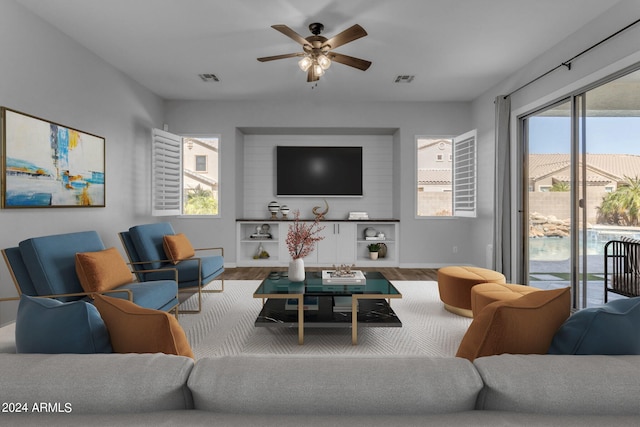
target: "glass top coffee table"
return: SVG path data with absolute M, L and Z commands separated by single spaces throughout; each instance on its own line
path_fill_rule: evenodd
M 402 323 L 390 306 L 390 299 L 402 297 L 401 293 L 379 272 L 364 272 L 365 283 L 357 284 L 323 284 L 321 271 L 306 272 L 304 282 L 290 282 L 285 272 L 272 272 L 260 285 L 253 294 L 253 298 L 262 298 L 263 306 L 255 322 L 256 327 L 298 327 L 298 344 L 304 344 L 304 328 L 352 327 L 352 344 L 357 345 L 357 327 L 401 327 Z

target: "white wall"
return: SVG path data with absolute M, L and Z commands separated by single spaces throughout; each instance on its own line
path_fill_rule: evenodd
M 246 135 L 244 139 L 245 149 L 244 157 L 238 166 L 244 170 L 244 196 L 243 209 L 237 213 L 239 218 L 254 219 L 268 219 L 270 215 L 267 209 L 267 204 L 274 199 L 281 205 L 285 204 L 292 210 L 299 210 L 303 219 L 313 218 L 312 209 L 319 205 L 324 211 L 325 205 L 322 197 L 275 197 L 275 147 L 279 145 L 326 146 L 353 146 L 362 147 L 363 159 L 363 197 L 329 197 L 325 199 L 330 207 L 325 219 L 346 219 L 350 211 L 358 210 L 368 212 L 371 218 L 393 219 L 392 193 L 393 173 L 393 135 Z
M 473 121 L 478 132 L 480 164 L 491 165 L 495 164 L 494 133 L 494 100 L 496 96 L 510 93 L 530 81 L 625 27 L 640 17 L 640 0 L 627 0 L 619 3 L 602 15 L 539 57 L 532 60 L 528 65 L 475 100 L 472 105 Z M 513 153 L 514 187 L 518 185 L 518 166 L 522 164 L 517 159 L 518 142 L 515 134 L 518 115 L 526 113 L 634 64 L 640 64 L 640 25 L 636 25 L 574 61 L 570 71 L 563 67 L 512 95 L 512 135 Z M 493 167 L 486 167 L 479 170 L 480 217 L 470 233 L 474 257 L 468 261 L 481 266 L 487 243 L 491 244 L 493 237 L 493 222 L 494 184 Z M 514 240 L 520 233 L 520 229 L 513 229 Z M 519 201 L 519 195 L 514 193 L 511 198 Z M 513 252 L 514 261 L 518 253 Z
M 129 79 L 96 56 L 12 1 L 0 1 L 0 50 L 1 54 L 0 79 L 0 105 L 98 135 L 106 138 L 106 208 L 6 209 L 0 209 L 0 248 L 14 246 L 20 241 L 33 236 L 96 229 L 107 246 L 113 246 L 123 250 L 116 233 L 136 223 L 148 222 L 149 128 L 162 125 L 162 103 L 160 99 Z M 16 291 L 4 262 L 0 262 L 0 297 L 16 296 Z M 16 303 L 1 302 L 0 307 L 0 325 L 15 318 Z
M 227 262 L 235 262 L 235 219 L 254 212 L 253 208 L 248 212 L 245 206 L 245 188 L 255 185 L 244 175 L 240 176 L 238 168 L 244 164 L 247 153 L 247 141 L 251 142 L 263 135 L 331 135 L 335 138 L 345 138 L 357 135 L 386 135 L 393 148 L 389 153 L 393 159 L 391 196 L 388 201 L 389 209 L 380 213 L 400 220 L 400 259 L 403 266 L 437 266 L 453 263 L 468 263 L 471 256 L 468 252 L 468 234 L 474 220 L 460 219 L 415 219 L 416 178 L 415 173 L 415 135 L 458 135 L 471 129 L 470 103 L 404 103 L 390 102 L 368 103 L 329 103 L 315 101 L 311 92 L 308 99 L 293 102 L 211 101 L 166 101 L 165 106 L 165 120 L 171 132 L 183 135 L 221 134 L 221 218 L 200 219 L 182 218 L 173 220 L 174 227 L 199 240 L 193 244 L 224 244 Z M 330 211 L 330 219 L 334 212 L 342 217 L 350 210 L 371 210 L 371 205 L 356 200 L 346 206 L 347 201 L 338 202 L 335 211 Z M 265 205 L 276 197 L 270 188 L 259 203 Z M 292 206 L 296 204 L 309 208 L 304 203 L 320 204 L 320 199 L 307 202 L 286 202 Z M 453 255 L 452 246 L 458 246 L 459 252 Z M 266 208 L 263 215 L 268 218 Z

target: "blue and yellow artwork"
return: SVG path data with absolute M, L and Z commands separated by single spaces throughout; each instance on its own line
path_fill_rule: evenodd
M 52 207 L 105 206 L 105 139 L 8 109 L 3 109 L 4 161 L 3 165 L 5 182 L 4 188 L 3 207 Z

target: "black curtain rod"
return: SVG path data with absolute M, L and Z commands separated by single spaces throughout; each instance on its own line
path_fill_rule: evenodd
M 544 73 L 525 84 L 519 87 L 508 94 L 504 96 L 505 98 L 512 95 L 517 92 L 539 80 L 560 68 L 565 67 L 569 70 L 571 70 L 572 62 L 578 58 L 602 44 L 613 38 L 635 25 L 640 23 L 640 19 L 635 20 L 635 21 L 621 29 L 595 44 L 582 51 L 576 55 Z

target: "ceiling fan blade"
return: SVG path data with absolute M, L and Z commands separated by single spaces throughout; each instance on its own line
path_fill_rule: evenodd
M 313 70 L 313 66 L 312 68 L 311 66 L 307 72 L 307 82 L 312 82 L 317 81 L 319 80 L 319 76 L 316 75 Z
M 369 61 L 354 57 L 334 52 L 330 52 L 327 56 L 333 61 L 365 71 L 369 68 L 372 63 Z
M 356 24 L 333 37 L 326 41 L 323 45 L 329 45 L 332 50 L 338 47 L 367 35 L 367 32 L 360 25 Z
M 289 27 L 285 25 L 280 24 L 278 25 L 272 25 L 271 27 L 297 42 L 302 45 L 309 45 L 309 42 L 303 37 Z
M 306 54 L 302 52 L 299 53 L 295 53 L 279 55 L 257 58 L 257 60 L 261 62 L 265 62 L 275 60 L 288 58 L 304 56 Z

